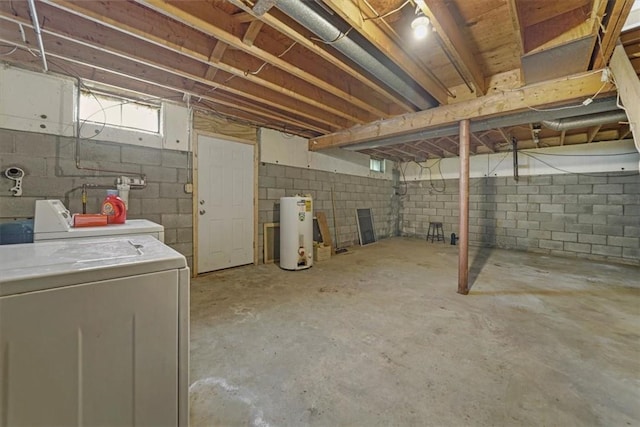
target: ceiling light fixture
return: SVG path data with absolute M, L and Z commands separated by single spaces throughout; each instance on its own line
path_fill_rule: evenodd
M 413 29 L 414 37 L 419 40 L 424 39 L 428 35 L 430 27 L 430 19 L 421 12 L 419 12 L 412 22 L 411 25 L 412 31 Z

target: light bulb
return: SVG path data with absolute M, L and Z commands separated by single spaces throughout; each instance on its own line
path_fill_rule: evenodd
M 411 27 L 414 33 L 414 37 L 417 39 L 423 39 L 428 35 L 430 22 L 428 18 L 422 14 L 420 14 L 411 22 Z

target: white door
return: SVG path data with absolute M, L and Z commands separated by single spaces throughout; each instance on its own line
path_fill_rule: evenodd
M 254 146 L 201 135 L 198 139 L 198 231 L 197 269 L 199 273 L 252 263 L 253 259 L 254 217 L 253 201 L 254 197 Z

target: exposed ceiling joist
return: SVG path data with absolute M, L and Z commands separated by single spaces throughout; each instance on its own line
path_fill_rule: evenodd
M 207 8 L 209 16 L 199 16 L 199 10 L 192 10 L 198 7 L 197 3 L 188 2 L 174 3 L 167 3 L 161 0 L 135 0 L 139 3 L 179 21 L 208 35 L 224 42 L 235 48 L 279 69 L 279 70 L 292 75 L 303 81 L 313 85 L 322 90 L 316 92 L 313 97 L 307 97 L 310 102 L 317 104 L 326 104 L 322 99 L 329 95 L 353 104 L 359 109 L 368 110 L 372 107 L 364 102 L 359 100 L 349 93 L 327 84 L 325 79 L 320 78 L 286 61 L 279 56 L 283 53 L 276 54 L 261 49 L 255 45 L 249 46 L 243 43 L 242 39 L 234 34 L 229 27 L 225 28 L 225 18 L 217 16 L 212 8 Z M 362 115 L 355 110 L 346 114 L 337 108 L 330 105 L 325 105 L 325 109 L 335 114 L 360 123 L 371 120 L 371 116 Z M 289 96 L 301 96 L 301 93 L 291 92 Z M 215 24 L 210 22 L 215 19 Z M 376 114 L 372 117 L 381 116 Z M 327 104 L 334 104 L 334 101 Z M 377 113 L 384 113 L 378 110 Z
M 587 135 L 587 141 L 585 142 L 589 143 L 593 142 L 594 139 L 602 127 L 602 125 L 597 125 L 592 127 L 591 126 L 588 130 Z
M 276 16 L 270 13 L 259 17 L 253 16 L 251 9 L 244 4 L 241 0 L 229 0 L 229 2 L 244 11 L 255 19 L 259 19 L 280 32 L 318 56 L 323 59 L 332 62 L 347 75 L 353 76 L 366 86 L 375 92 L 383 96 L 389 101 L 401 106 L 405 112 L 411 111 L 415 111 L 415 107 L 412 106 L 368 76 L 362 73 L 347 62 L 341 60 L 332 53 L 328 47 L 318 44 Z
M 194 47 L 189 47 L 188 42 L 201 33 L 185 33 L 183 28 L 179 28 L 177 22 L 168 21 L 162 25 L 152 25 L 143 30 L 133 26 L 134 22 L 123 22 L 123 20 L 132 18 L 143 9 L 134 5 L 122 2 L 106 4 L 91 2 L 74 3 L 63 0 L 41 0 L 45 2 L 67 12 L 83 16 L 98 24 L 115 30 L 155 45 L 181 54 L 193 59 L 206 63 L 218 64 L 222 58 L 222 54 L 217 61 L 209 56 L 196 51 Z M 345 86 L 336 93 L 343 95 L 340 99 L 343 104 L 343 100 L 354 101 L 354 105 L 368 110 L 376 117 L 388 117 L 389 113 L 377 107 L 379 103 L 377 99 L 372 97 L 370 92 L 354 89 L 350 83 L 334 77 L 334 83 Z M 238 68 L 235 73 L 230 70 L 224 70 L 240 77 L 249 77 L 244 75 L 247 70 Z M 172 40 L 165 35 L 168 31 L 172 36 L 182 34 L 181 39 Z M 119 20 L 108 17 L 106 13 L 119 16 Z M 223 41 L 217 41 L 220 46 L 230 47 Z M 214 72 L 210 71 L 211 75 L 215 76 Z M 347 91 L 351 95 L 344 95 Z M 89 11 L 88 7 L 94 8 Z
M 115 1 L 37 0 L 43 38 L 52 67 L 105 84 L 123 95 L 130 91 L 181 100 L 184 93 L 191 97 L 190 104 L 251 123 L 313 137 L 312 149 L 342 146 L 392 159 L 456 156 L 458 149 L 455 139 L 460 119 L 470 118 L 471 146 L 477 153 L 508 150 L 512 135 L 525 147 L 543 139 L 547 145 L 595 143 L 610 135 L 623 136 L 630 131 L 624 122 L 587 123 L 585 115 L 617 110 L 613 97 L 597 99 L 585 107 L 580 104 L 599 90 L 604 97 L 613 87 L 601 84 L 599 75 L 585 73 L 600 56 L 605 64 L 606 50 L 617 39 L 630 0 L 569 0 L 542 2 L 526 0 L 361 0 L 302 2 L 298 0 L 248 0 L 206 1 L 157 0 Z M 36 70 L 40 58 L 26 2 L 0 2 L 0 33 L 0 39 L 10 45 L 0 60 Z M 640 71 L 640 31 L 627 31 L 622 37 L 630 78 L 635 82 Z M 414 39 L 410 26 L 418 3 L 437 31 L 419 42 Z M 576 129 L 546 128 L 532 135 L 531 123 L 562 121 L 575 118 Z M 429 93 L 439 89 L 448 96 L 449 105 L 433 108 L 438 102 Z M 615 73 L 621 94 L 626 80 Z M 597 33 L 601 36 L 603 54 L 595 46 Z M 427 75 L 436 86 L 422 86 Z M 474 89 L 489 86 L 488 95 Z
M 136 89 L 150 95 L 170 99 L 175 98 L 180 100 L 185 93 L 191 96 L 193 100 L 205 100 L 215 105 L 219 113 L 245 120 L 249 122 L 256 118 L 263 123 L 278 123 L 283 126 L 290 125 L 290 129 L 298 129 L 297 134 L 304 134 L 309 125 L 308 121 L 296 121 L 289 116 L 280 114 L 273 108 L 264 108 L 253 104 L 246 106 L 234 99 L 225 97 L 213 98 L 205 94 L 193 91 L 184 84 L 184 79 L 180 80 L 181 85 L 168 82 L 163 84 L 158 82 L 140 77 L 139 73 L 133 73 L 129 74 L 106 67 L 59 55 L 53 52 L 47 53 L 53 60 L 51 64 L 53 68 L 57 69 L 66 74 L 72 72 L 74 76 L 90 81 L 94 81 L 110 86 L 118 87 L 122 77 L 134 83 L 138 83 L 140 88 Z M 28 52 L 30 48 L 28 45 L 18 45 L 18 50 L 12 58 L 22 63 L 39 63 L 39 58 L 35 57 Z M 0 38 L 0 43 L 8 43 L 9 41 Z M 159 90 L 168 91 L 175 95 L 171 96 L 166 92 L 159 92 Z M 318 132 L 327 130 L 321 127 L 317 127 Z
M 262 21 L 257 20 L 250 23 L 242 39 L 243 43 L 249 46 L 253 46 L 254 41 L 257 36 L 262 28 L 264 24 Z
M 249 23 L 254 21 L 258 18 L 257 17 L 250 13 L 243 11 L 236 13 L 233 15 L 233 19 L 237 21 L 239 23 Z
M 420 141 L 416 144 L 421 145 L 426 145 L 431 147 L 442 152 L 442 157 L 447 157 L 447 155 L 453 157 L 458 155 L 448 147 L 443 147 L 442 144 L 434 143 L 430 141 L 426 140 L 422 140 L 424 141 Z
M 425 147 L 418 142 L 413 144 L 408 145 L 410 149 L 415 150 L 417 153 L 424 154 L 424 159 L 443 156 L 443 151 L 438 149 L 434 150 L 434 148 L 430 146 Z
M 511 139 L 504 129 L 500 127 L 498 127 L 497 130 L 503 139 L 507 144 L 511 144 Z
M 518 56 L 521 57 L 524 55 L 524 46 L 523 42 L 524 38 L 524 32 L 521 24 L 517 6 L 517 0 L 507 0 L 509 8 L 509 15 L 518 47 Z
M 166 81 L 176 78 L 199 83 L 206 86 L 211 90 L 220 90 L 244 97 L 260 103 L 270 105 L 274 108 L 290 112 L 318 123 L 325 123 L 326 129 L 339 128 L 336 124 L 340 122 L 340 118 L 328 115 L 319 110 L 312 111 L 300 104 L 293 104 L 279 92 L 272 91 L 257 85 L 248 85 L 249 82 L 241 82 L 236 79 L 218 83 L 178 69 L 169 67 L 150 59 L 133 58 L 128 51 L 119 51 L 112 48 L 108 49 L 101 46 L 62 34 L 52 30 L 53 26 L 49 24 L 48 29 L 43 29 L 43 35 L 51 44 L 50 52 L 55 53 L 62 58 L 79 60 L 83 56 L 87 56 L 87 48 L 102 53 L 93 61 L 96 66 L 102 65 L 103 69 L 113 69 L 122 71 L 130 76 L 140 74 L 141 66 L 149 70 L 144 73 L 147 77 L 153 74 L 160 80 Z M 6 43 L 21 45 L 19 32 L 11 30 L 4 25 L 0 30 L 0 34 Z M 25 20 L 0 13 L 0 19 L 16 23 L 20 23 L 26 27 L 30 26 Z M 116 57 L 128 60 L 118 66 L 113 65 Z M 122 44 L 122 48 L 137 50 L 136 46 Z M 59 39 L 66 43 L 58 43 Z
M 594 53 L 594 68 L 601 68 L 608 64 L 617 42 L 621 30 L 629 14 L 634 3 L 634 0 L 614 0 L 607 11 L 607 15 L 603 18 L 607 20 L 606 32 L 601 37 L 601 45 L 597 46 Z
M 434 79 L 430 73 L 423 69 L 399 46 L 388 36 L 371 20 L 366 21 L 362 19 L 362 14 L 359 6 L 351 0 L 324 0 L 324 3 L 340 16 L 351 26 L 355 29 L 382 52 L 390 58 L 421 86 L 425 90 L 435 98 L 440 103 L 445 105 L 448 101 L 448 97 L 446 89 L 441 83 Z
M 474 93 L 478 96 L 483 96 L 486 92 L 485 77 L 471 49 L 468 41 L 461 32 L 459 27 L 449 10 L 444 0 L 426 0 L 422 2 L 418 2 L 419 7 L 425 15 L 429 17 L 437 35 L 442 42 L 444 48 L 452 58 L 454 67 L 458 69 L 468 84 L 472 84 L 475 88 Z
M 224 53 L 228 47 L 228 45 L 222 41 L 218 41 L 215 46 L 212 50 L 211 54 L 208 58 L 210 62 L 215 64 L 219 63 Z M 205 73 L 205 78 L 212 81 L 214 80 L 218 70 L 218 68 L 210 65 L 207 70 L 206 75 Z
M 495 153 L 495 148 L 490 144 L 486 142 L 480 137 L 474 133 L 471 133 L 471 135 L 472 139 L 487 149 L 490 153 Z
M 364 142 L 371 140 L 389 138 L 422 130 L 441 126 L 452 125 L 464 119 L 479 119 L 495 115 L 524 110 L 530 108 L 537 108 L 590 97 L 599 91 L 604 94 L 612 90 L 613 86 L 607 83 L 603 89 L 603 84 L 600 79 L 600 73 L 584 73 L 572 76 L 538 84 L 523 87 L 517 90 L 489 95 L 458 104 L 447 105 L 416 113 L 409 114 L 356 127 L 340 132 L 311 139 L 309 143 L 309 148 L 314 151 Z

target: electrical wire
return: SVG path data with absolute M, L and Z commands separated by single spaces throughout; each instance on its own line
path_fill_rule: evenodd
M 349 29 L 344 32 L 342 32 L 333 40 L 329 41 L 325 41 L 319 38 L 314 37 L 310 37 L 310 40 L 321 42 L 321 43 L 329 45 L 333 44 L 339 41 L 348 35 L 354 28 L 355 27 L 350 27 Z
M 439 158 L 435 163 L 430 166 L 423 165 L 415 160 L 412 162 L 420 167 L 420 172 L 419 177 L 422 177 L 422 173 L 424 169 L 427 169 L 429 173 L 429 177 L 428 179 L 430 187 L 434 192 L 443 193 L 446 191 L 446 181 L 443 176 L 441 168 L 441 164 L 442 158 Z M 431 168 L 435 167 L 437 165 L 440 177 L 439 179 L 443 184 L 441 189 L 436 187 L 434 184 L 433 176 Z
M 19 46 L 13 46 L 13 49 L 8 52 L 4 53 L 0 53 L 0 56 L 8 56 L 12 54 L 17 51 L 18 47 Z M 5 46 L 9 48 L 11 46 Z
M 602 173 L 592 173 L 594 174 L 575 172 L 571 171 L 561 168 L 555 166 L 545 161 L 538 158 L 534 155 L 525 151 L 520 151 L 519 153 L 535 160 L 553 169 L 564 173 L 581 176 L 585 176 L 596 177 L 603 176 Z M 613 176 L 617 177 L 636 176 L 640 174 L 640 172 L 636 172 L 628 174 L 604 175 L 607 177 L 613 177 Z
M 408 163 L 406 163 L 404 171 L 401 164 L 398 165 L 398 169 L 402 177 L 402 178 L 399 183 L 398 189 L 396 191 L 396 195 L 401 197 L 407 195 L 408 191 L 408 185 L 406 180 L 405 171 L 408 166 Z M 402 186 L 404 189 L 401 193 L 400 189 Z
M 256 75 L 261 72 L 264 67 L 270 64 L 266 61 L 256 70 L 254 71 L 245 71 L 244 74 L 245 76 L 252 75 Z M 294 47 L 297 43 L 295 40 L 288 48 L 284 50 L 281 54 L 277 55 L 278 58 L 281 58 Z M 229 79 L 227 81 L 231 79 L 229 77 Z
M 378 16 L 372 17 L 364 17 L 359 3 L 361 1 L 359 0 L 358 1 L 358 7 L 360 11 L 360 15 L 362 20 L 365 21 L 372 20 L 383 19 L 397 12 L 398 12 L 408 4 L 411 3 L 411 0 L 407 0 L 395 9 L 392 10 L 382 15 L 379 15 L 375 10 L 374 12 Z
M 597 21 L 600 31 L 596 31 L 597 42 L 599 47 L 599 51 L 602 61 L 603 65 L 607 63 L 606 59 L 604 55 L 604 51 L 602 47 L 602 38 L 601 33 L 604 34 L 606 33 L 606 28 L 605 28 L 603 23 L 602 22 L 602 18 L 596 14 L 595 13 L 595 18 Z M 606 12 L 603 16 L 603 17 L 606 16 Z

